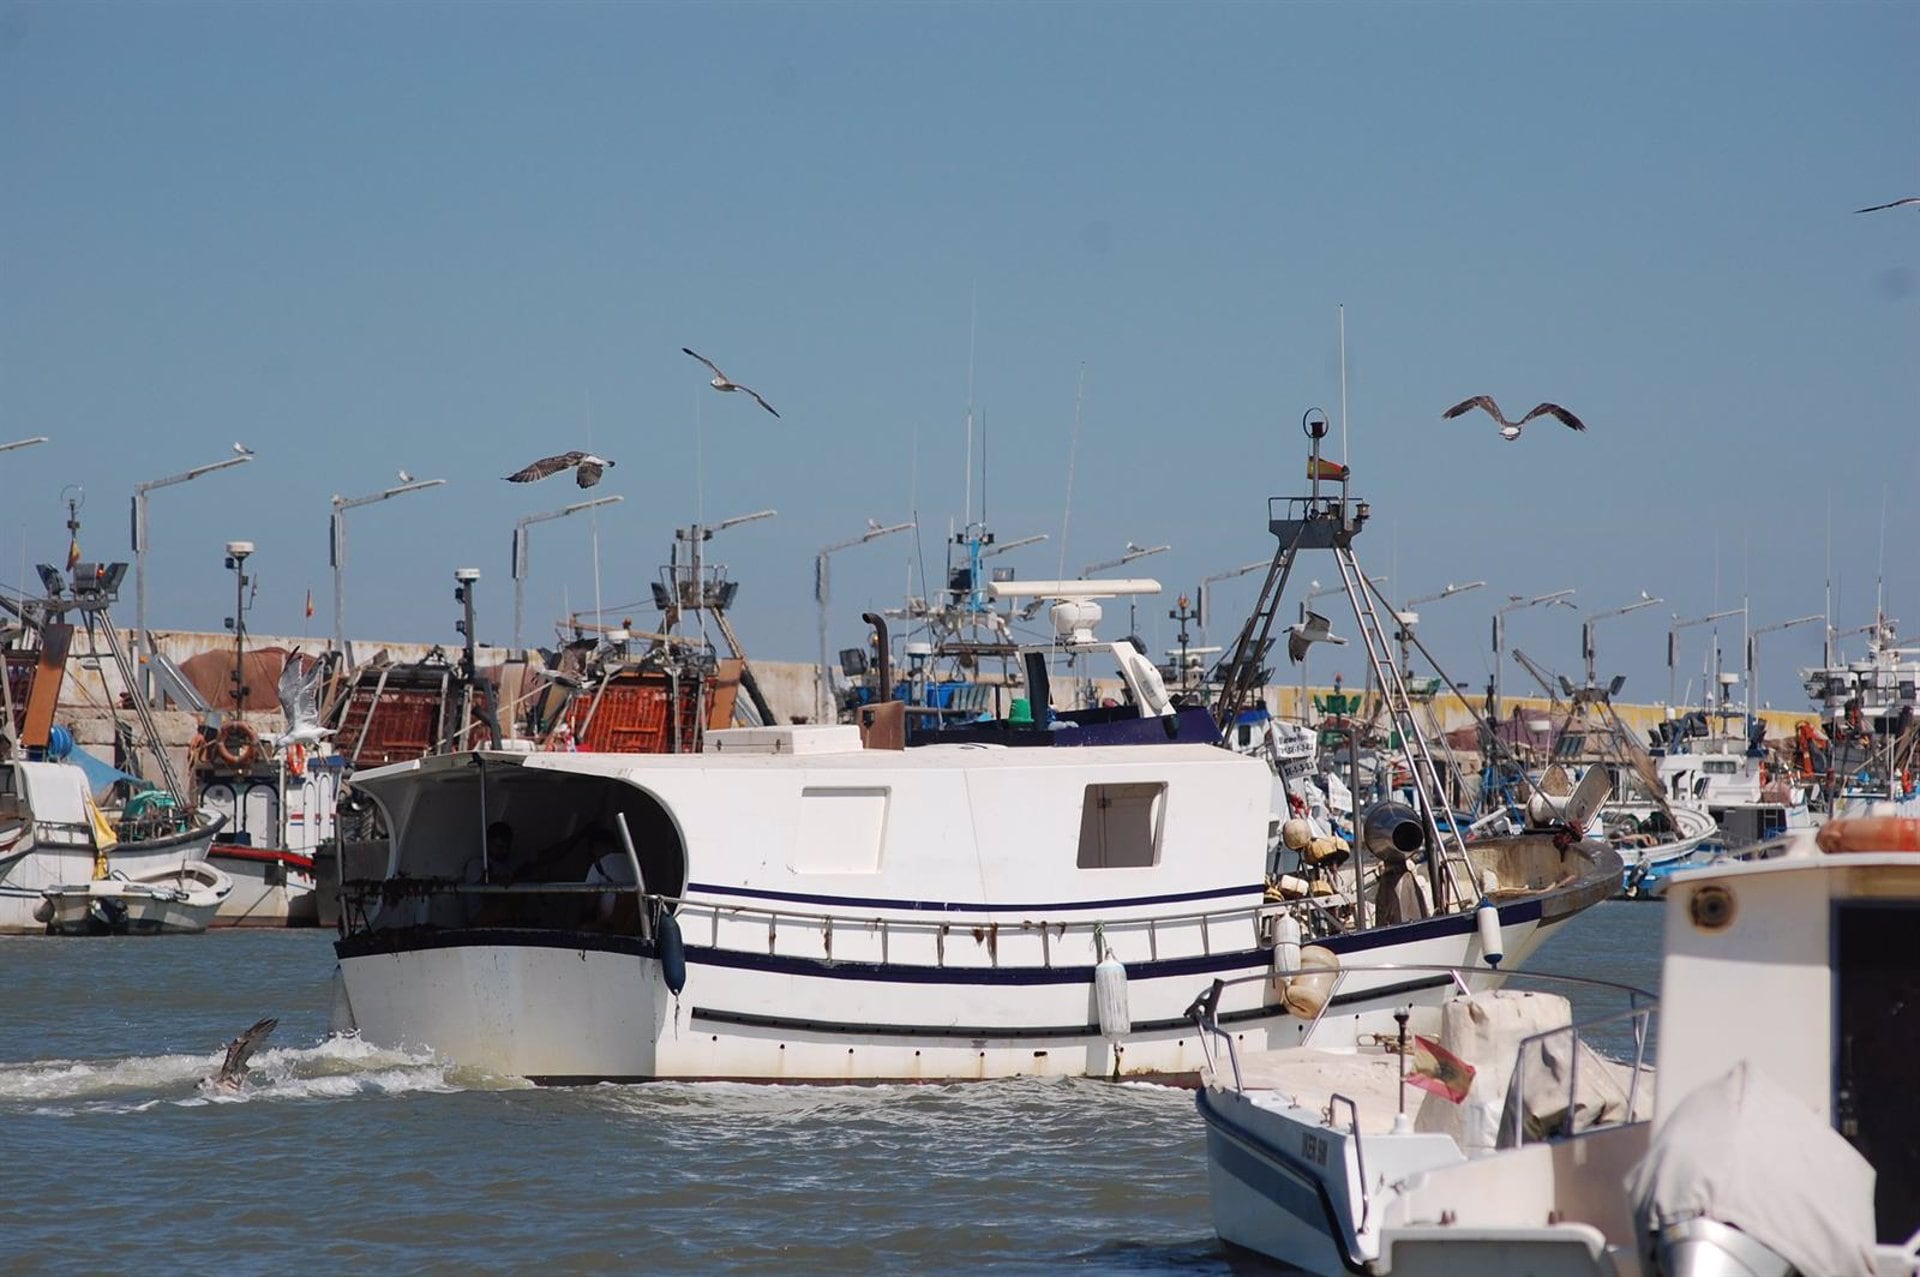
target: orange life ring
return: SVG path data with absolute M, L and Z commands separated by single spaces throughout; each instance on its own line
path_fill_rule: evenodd
M 303 777 L 307 771 L 308 756 L 304 746 L 296 742 L 288 745 L 284 752 L 284 763 L 288 774 L 294 777 Z
M 1869 816 L 1848 818 L 1831 821 L 1822 827 L 1816 836 L 1817 844 L 1823 852 L 1920 852 L 1920 819 L 1908 817 Z
M 222 764 L 231 767 L 241 767 L 249 765 L 258 757 L 260 745 L 258 734 L 250 725 L 239 719 L 233 719 L 224 724 L 215 738 L 212 746 L 214 754 Z

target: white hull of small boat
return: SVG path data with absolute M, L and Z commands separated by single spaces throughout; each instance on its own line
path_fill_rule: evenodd
M 183 866 L 139 880 L 116 877 L 50 888 L 44 892 L 45 928 L 61 934 L 192 934 L 206 931 L 234 885 L 228 876 L 204 861 L 187 861 Z
M 313 862 L 309 856 L 277 848 L 255 848 L 216 843 L 207 851 L 207 858 L 231 878 L 234 887 L 220 907 L 212 925 L 216 927 L 278 927 L 315 925 L 318 909 Z

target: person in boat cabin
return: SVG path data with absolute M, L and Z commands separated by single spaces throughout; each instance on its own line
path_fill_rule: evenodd
M 611 831 L 596 827 L 589 836 L 589 847 L 595 857 L 585 876 L 586 883 L 614 886 L 637 886 L 633 863 L 618 838 Z M 633 895 L 608 891 L 599 895 L 582 925 L 584 930 L 631 931 L 637 929 L 639 901 Z

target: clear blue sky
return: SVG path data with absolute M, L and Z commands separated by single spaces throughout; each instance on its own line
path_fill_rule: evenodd
M 1920 211 L 1850 212 L 1920 191 L 1920 5 L 1902 4 L 1339 5 L 6 4 L 0 7 L 0 440 L 46 433 L 52 444 L 0 456 L 11 499 L 0 529 L 0 582 L 65 551 L 61 486 L 84 485 L 87 557 L 125 557 L 131 487 L 252 444 L 256 463 L 153 496 L 150 623 L 215 630 L 232 607 L 222 543 L 255 540 L 259 631 L 328 633 L 327 498 L 379 491 L 403 468 L 447 486 L 354 512 L 348 626 L 356 635 L 453 642 L 452 569 L 482 567 L 483 640 L 510 638 L 509 532 L 515 518 L 579 499 L 565 479 L 523 489 L 499 478 L 543 453 L 588 446 L 620 463 L 598 490 L 627 497 L 600 522 L 604 601 L 641 599 L 677 525 L 775 506 L 781 514 L 714 542 L 741 582 L 738 629 L 763 658 L 813 655 L 812 554 L 820 546 L 917 513 L 924 529 L 836 557 L 833 646 L 858 642 L 860 609 L 896 604 L 921 561 L 938 576 L 948 524 L 962 517 L 969 347 L 988 454 L 988 516 L 1002 537 L 1051 536 L 1004 559 L 1029 578 L 1058 572 L 1079 370 L 1087 380 L 1064 557 L 1069 572 L 1136 542 L 1175 547 L 1139 564 L 1171 588 L 1141 612 L 1149 643 L 1170 644 L 1173 592 L 1270 552 L 1264 498 L 1299 487 L 1301 412 L 1338 406 L 1335 307 L 1347 306 L 1352 460 L 1378 515 L 1359 551 L 1396 599 L 1483 577 L 1489 588 L 1427 609 L 1424 633 L 1460 680 L 1485 679 L 1489 604 L 1572 585 L 1583 608 L 1608 609 L 1648 590 L 1669 602 L 1602 625 L 1602 672 L 1626 671 L 1633 700 L 1665 697 L 1665 623 L 1752 598 L 1756 623 L 1822 610 L 1830 498 L 1840 625 L 1869 620 L 1884 524 L 1888 609 L 1920 636 Z M 536 530 L 529 629 L 594 598 L 586 518 Z M 1480 417 L 1442 423 L 1444 406 L 1484 391 L 1513 412 L 1552 398 L 1586 418 L 1585 436 L 1539 421 L 1510 446 Z M 1511 617 L 1510 639 L 1556 670 L 1578 670 L 1577 616 L 1536 611 Z M 1818 656 L 1818 626 L 1768 639 L 1763 693 L 1776 704 L 1803 704 L 1791 668 Z M 709 391 L 683 343 L 712 356 L 784 414 Z M 1245 609 L 1257 575 L 1218 589 L 1217 615 Z M 1314 667 L 1360 675 L 1352 649 Z

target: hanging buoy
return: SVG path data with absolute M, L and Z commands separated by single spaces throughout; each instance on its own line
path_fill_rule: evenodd
M 1273 985 L 1275 993 L 1284 996 L 1292 976 L 1300 970 L 1302 930 L 1299 922 L 1291 912 L 1281 912 L 1273 918 L 1273 945 L 1271 959 L 1274 974 Z
M 1490 899 L 1483 897 L 1476 909 L 1476 922 L 1484 958 L 1490 967 L 1497 967 L 1504 954 L 1500 920 L 1497 908 Z
M 1295 1016 L 1310 1020 L 1319 1015 L 1332 995 L 1339 978 L 1340 961 L 1337 954 L 1322 945 L 1314 944 L 1301 947 L 1298 964 L 1299 972 L 1288 980 L 1281 1002 Z
M 657 924 L 657 946 L 664 980 L 671 994 L 677 997 L 684 987 L 686 980 L 686 963 L 681 934 L 673 914 L 662 909 Z
M 1127 979 L 1125 967 L 1109 949 L 1094 970 L 1095 1001 L 1101 1036 L 1110 1044 L 1117 1046 L 1131 1031 L 1127 992 Z

